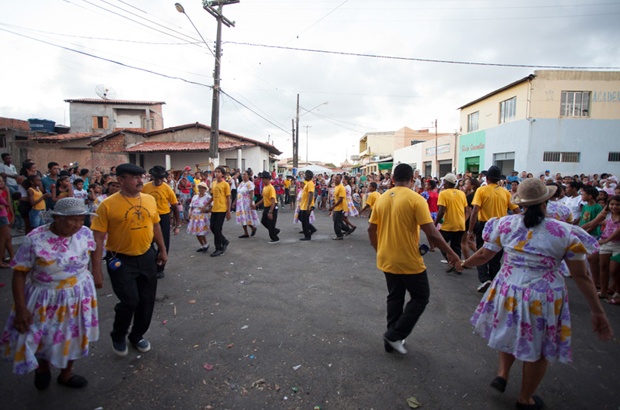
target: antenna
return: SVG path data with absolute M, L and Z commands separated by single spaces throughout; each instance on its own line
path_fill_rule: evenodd
M 96 86 L 95 90 L 98 96 L 104 100 L 113 99 L 116 97 L 116 91 L 111 87 L 107 86 L 103 84 L 100 84 Z

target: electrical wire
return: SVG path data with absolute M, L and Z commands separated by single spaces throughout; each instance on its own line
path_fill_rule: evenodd
M 226 44 L 242 45 L 256 47 L 270 48 L 317 53 L 372 58 L 395 60 L 447 64 L 485 66 L 520 68 L 534 68 L 586 70 L 605 69 L 620 69 L 620 67 L 615 67 L 611 66 L 607 67 L 575 66 L 544 65 L 524 64 L 491 63 L 479 62 L 473 62 L 453 60 L 429 59 L 410 57 L 391 56 L 361 53 L 302 48 L 296 47 L 281 46 L 241 42 L 227 41 Z

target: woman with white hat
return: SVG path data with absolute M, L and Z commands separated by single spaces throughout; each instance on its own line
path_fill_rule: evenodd
M 83 226 L 85 217 L 90 214 L 83 201 L 73 197 L 60 199 L 52 212 L 53 222 L 35 229 L 28 234 L 11 263 L 13 270 L 13 291 L 14 305 L 0 340 L 0 350 L 5 358 L 13 360 L 13 371 L 17 374 L 24 374 L 35 370 L 35 388 L 45 390 L 51 382 L 51 366 L 61 369 L 57 382 L 62 385 L 73 388 L 80 388 L 87 385 L 86 378 L 72 373 L 73 360 L 88 356 L 90 343 L 98 340 L 99 333 L 96 288 L 102 288 L 103 276 L 93 277 L 89 270 L 90 254 L 95 248 L 95 241 L 91 230 Z
M 591 279 L 587 274 L 586 255 L 599 247 L 597 241 L 580 228 L 546 217 L 546 203 L 556 190 L 557 186 L 547 186 L 539 179 L 527 179 L 520 184 L 511 202 L 527 209 L 525 213 L 490 219 L 485 226 L 483 234 L 484 246 L 469 258 L 456 265 L 457 270 L 466 269 L 486 262 L 503 249 L 505 253 L 501 269 L 487 290 L 471 319 L 475 332 L 488 341 L 488 346 L 499 351 L 499 371 L 490 386 L 502 392 L 506 389 L 510 369 L 515 360 L 523 361 L 521 389 L 516 405 L 517 409 L 541 409 L 544 405 L 543 400 L 534 394 L 546 371 L 548 362 L 570 362 L 572 358 L 570 346 L 571 336 L 571 326 L 567 290 L 560 268 L 562 261 L 566 261 L 575 282 L 590 307 L 592 327 L 602 341 L 612 338 L 612 331 Z
M 209 247 L 206 237 L 206 235 L 209 231 L 209 218 L 208 214 L 210 210 L 207 204 L 211 198 L 208 192 L 208 188 L 205 182 L 200 182 L 198 185 L 198 194 L 194 195 L 190 203 L 189 223 L 187 229 L 187 233 L 195 235 L 201 246 L 195 252 L 207 252 Z

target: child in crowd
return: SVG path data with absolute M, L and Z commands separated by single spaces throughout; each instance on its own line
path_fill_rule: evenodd
M 87 203 L 86 202 L 88 198 L 88 192 L 84 187 L 84 180 L 80 178 L 76 178 L 73 182 L 73 195 L 74 197 L 79 199 L 85 203 Z

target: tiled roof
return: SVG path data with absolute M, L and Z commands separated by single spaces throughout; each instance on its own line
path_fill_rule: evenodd
M 131 147 L 126 149 L 126 152 L 132 153 L 136 152 L 140 153 L 151 152 L 168 152 L 191 151 L 209 151 L 210 143 L 208 142 L 168 142 L 150 141 L 137 144 Z M 253 145 L 239 142 L 219 142 L 219 150 L 228 150 L 246 147 Z
M 75 140 L 93 137 L 100 137 L 102 134 L 92 133 L 69 133 L 65 134 L 45 135 L 38 135 L 30 138 L 33 140 L 41 142 L 58 142 Z
M 166 104 L 162 101 L 149 101 L 127 100 L 117 100 L 94 98 L 83 98 L 81 99 L 69 99 L 63 101 L 73 103 L 100 104 L 111 105 L 129 105 L 127 104 L 136 105 L 151 105 Z

